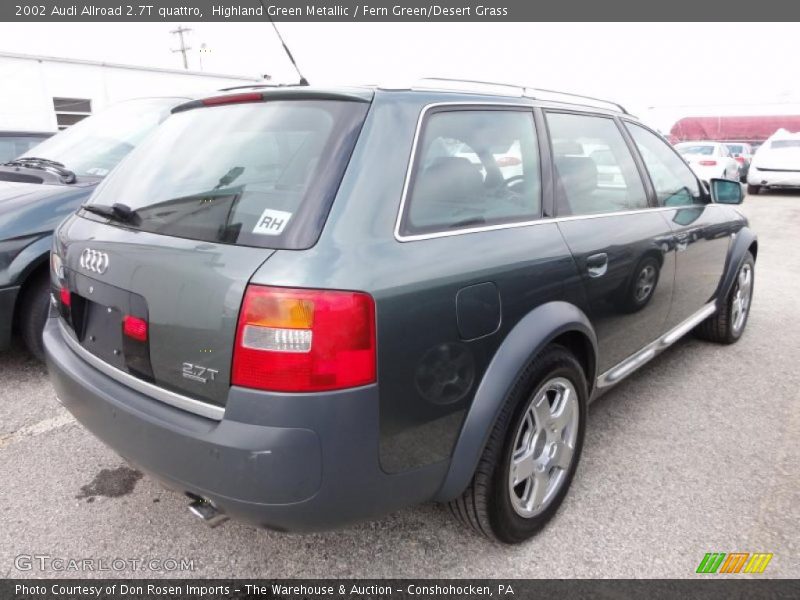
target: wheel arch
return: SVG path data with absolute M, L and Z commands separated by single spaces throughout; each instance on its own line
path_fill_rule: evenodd
M 443 483 L 433 500 L 448 501 L 460 495 L 470 482 L 495 423 L 512 388 L 519 376 L 530 363 L 544 348 L 553 343 L 562 344 L 575 354 L 585 371 L 590 395 L 596 378 L 597 346 L 595 331 L 584 312 L 573 304 L 562 301 L 552 301 L 538 307 L 527 314 L 508 334 L 492 359 L 478 387 L 470 408 L 465 418 L 451 458 L 450 466 Z
M 13 323 L 17 323 L 20 309 L 26 291 L 32 282 L 37 278 L 49 272 L 49 255 L 52 244 L 52 235 L 45 235 L 29 245 L 16 257 L 9 267 L 9 278 L 13 285 L 20 287 L 16 300 L 13 312 Z
M 755 260 L 758 250 L 758 242 L 756 234 L 748 227 L 743 227 L 736 235 L 730 247 L 723 274 L 715 294 L 714 298 L 719 309 L 720 302 L 724 302 L 733 286 L 737 274 L 747 252 L 751 253 Z

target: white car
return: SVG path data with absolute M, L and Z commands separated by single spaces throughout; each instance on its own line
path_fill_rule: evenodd
M 731 155 L 726 145 L 720 142 L 684 142 L 675 144 L 675 149 L 681 154 L 698 177 L 708 184 L 712 178 L 733 180 L 738 182 L 739 176 L 739 166 L 737 162 Z
M 800 188 L 800 133 L 791 133 L 781 128 L 763 144 L 759 147 L 753 157 L 747 177 L 748 189 L 748 194 L 758 194 L 762 188 Z

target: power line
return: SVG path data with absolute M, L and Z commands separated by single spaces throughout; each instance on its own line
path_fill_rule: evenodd
M 181 26 L 178 26 L 178 28 L 169 32 L 172 34 L 177 34 L 179 38 L 180 48 L 171 50 L 173 53 L 180 52 L 182 56 L 184 68 L 188 70 L 188 66 L 187 53 L 192 48 L 187 46 L 186 46 L 184 34 L 192 31 L 193 29 Z

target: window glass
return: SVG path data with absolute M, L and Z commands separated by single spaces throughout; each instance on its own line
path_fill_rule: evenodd
M 705 155 L 713 155 L 714 151 L 714 147 L 710 145 L 684 144 L 679 144 L 674 147 L 682 154 Z
M 555 192 L 557 215 L 562 216 L 623 211 L 648 207 L 644 186 L 632 156 L 621 133 L 612 119 L 585 115 L 549 113 L 547 119 L 552 142 L 556 179 Z
M 691 170 L 666 142 L 645 128 L 629 122 L 627 126 L 641 154 L 649 173 L 660 204 L 664 206 L 677 206 L 706 203 L 697 179 Z
M 108 177 L 91 198 L 91 203 L 111 205 L 119 201 L 135 211 L 136 219 L 123 226 L 154 233 L 197 240 L 270 248 L 307 248 L 317 239 L 347 163 L 368 107 L 367 103 L 329 100 L 276 100 L 263 102 L 232 104 L 186 110 L 172 115 Z
M 506 110 L 460 110 L 433 113 L 424 124 L 402 226 L 403 234 L 416 234 L 530 220 L 540 217 L 541 183 L 538 150 L 532 113 Z

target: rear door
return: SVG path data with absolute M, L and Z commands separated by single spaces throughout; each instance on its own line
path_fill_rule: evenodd
M 670 305 L 674 272 L 674 257 L 670 250 L 670 230 L 662 216 L 651 208 L 640 172 L 618 125 L 612 117 L 549 111 L 546 116 L 552 144 L 555 181 L 555 206 L 559 228 L 575 259 L 586 294 L 586 311 L 596 330 L 599 350 L 598 372 L 602 373 L 627 358 L 661 335 Z M 613 177 L 600 177 L 613 172 Z
M 64 317 L 77 342 L 96 359 L 150 383 L 202 401 L 223 405 L 227 399 L 237 322 L 243 296 L 250 277 L 276 249 L 306 249 L 316 242 L 370 104 L 359 98 L 264 99 L 250 94 L 229 101 L 216 99 L 208 106 L 191 107 L 174 114 L 111 175 L 91 199 L 95 212 L 83 210 L 62 229 L 58 237 L 59 253 L 64 259 L 66 281 L 70 295 Z M 117 204 L 128 207 L 107 217 L 96 214 Z
M 737 223 L 730 221 L 724 206 L 712 204 L 710 198 L 691 171 L 667 142 L 646 128 L 636 123 L 626 122 L 627 127 L 646 165 L 660 205 L 666 209 L 662 213 L 668 220 L 673 233 L 677 259 L 674 299 L 667 323 L 670 328 L 687 319 L 712 299 L 722 276 L 731 238 Z

